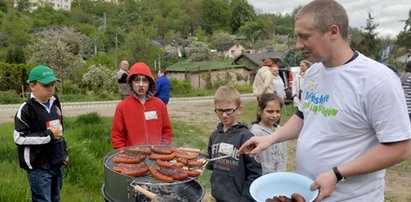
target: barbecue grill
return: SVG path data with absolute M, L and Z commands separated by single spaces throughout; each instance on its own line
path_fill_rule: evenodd
M 204 188 L 195 178 L 191 178 L 181 181 L 176 180 L 171 183 L 166 183 L 155 179 L 148 173 L 138 177 L 131 177 L 111 170 L 117 165 L 111 161 L 115 156 L 119 154 L 122 149 L 117 149 L 107 154 L 104 160 L 104 164 L 105 184 L 102 185 L 101 192 L 106 201 L 113 202 L 124 202 L 147 201 L 152 201 L 148 197 L 136 191 L 134 187 L 138 185 L 149 191 L 159 195 L 158 201 L 195 202 L 201 201 L 204 196 Z M 150 167 L 156 163 L 147 157 L 144 161 L 145 164 Z M 122 148 L 125 149 L 135 147 L 143 147 L 141 146 L 131 146 L 133 147 Z M 147 148 L 151 146 L 143 146 Z

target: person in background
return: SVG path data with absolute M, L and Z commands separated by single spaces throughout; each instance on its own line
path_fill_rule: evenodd
M 411 122 L 411 61 L 408 61 L 405 68 L 405 74 L 401 75 L 401 81 L 403 88 L 407 105 L 409 117 Z
M 113 118 L 111 134 L 112 145 L 114 149 L 137 145 L 171 145 L 172 139 L 172 129 L 166 106 L 159 98 L 154 97 L 155 89 L 155 81 L 148 66 L 142 62 L 138 62 L 133 65 L 129 74 L 127 82 L 131 91 L 131 95 L 119 103 L 116 107 L 115 113 Z
M 302 87 L 304 83 L 304 77 L 308 68 L 313 64 L 307 60 L 302 60 L 300 63 L 300 71 L 297 75 L 292 84 L 292 91 L 293 103 L 295 107 L 298 107 L 299 103 L 300 103 L 302 91 Z
M 30 185 L 32 201 L 48 201 L 55 202 L 60 201 L 60 193 L 63 183 L 63 171 L 62 166 L 68 162 L 68 157 L 66 145 L 63 135 L 63 123 L 62 112 L 59 100 L 55 94 L 55 83 L 59 80 L 51 69 L 46 66 L 40 65 L 35 67 L 30 71 L 28 80 L 31 91 L 30 97 L 23 103 L 17 112 L 14 119 L 14 141 L 17 146 L 20 167 L 27 171 L 28 179 Z
M 122 60 L 120 64 L 120 68 L 117 73 L 118 77 L 119 89 L 119 91 L 121 98 L 122 101 L 130 95 L 130 90 L 127 84 L 127 80 L 129 67 L 129 64 L 127 60 Z
M 221 86 L 215 93 L 214 98 L 215 112 L 221 122 L 217 126 L 216 130 L 210 135 L 208 146 L 208 152 L 209 158 L 213 158 L 223 156 L 230 156 L 229 158 L 221 159 L 207 163 L 206 169 L 212 170 L 211 180 L 211 195 L 218 201 L 225 202 L 229 202 L 233 201 L 240 202 L 254 201 L 250 194 L 249 189 L 252 182 L 261 175 L 261 164 L 256 162 L 254 158 L 247 155 L 241 155 L 237 156 L 237 151 L 244 142 L 254 135 L 248 130 L 247 126 L 238 122 L 237 117 L 241 114 L 243 107 L 240 98 L 240 94 L 234 87 Z
M 281 97 L 283 102 L 284 102 L 286 98 L 286 94 L 284 88 L 284 83 L 282 79 L 279 75 L 279 68 L 277 63 L 273 63 L 271 67 L 272 72 L 273 76 L 272 82 L 274 93 L 275 93 Z
M 296 163 L 297 173 L 307 176 L 314 181 L 310 186 L 311 190 L 319 189 L 319 195 L 314 202 L 347 201 L 367 201 L 384 202 L 385 169 L 407 159 L 411 156 L 411 125 L 407 113 L 404 93 L 397 75 L 384 65 L 367 57 L 350 47 L 348 32 L 349 25 L 346 10 L 335 0 L 315 0 L 310 2 L 298 11 L 295 18 L 296 47 L 311 61 L 316 62 L 305 75 L 300 104 L 296 113 L 280 128 L 268 136 L 258 137 L 253 137 L 240 147 L 239 154 L 245 153 L 255 155 L 273 144 L 297 138 L 296 157 Z
M 156 89 L 155 96 L 159 98 L 167 105 L 169 100 L 171 88 L 171 83 L 167 77 L 166 74 L 166 70 L 163 68 L 162 68 L 158 70 L 158 77 L 156 81 Z
M 267 136 L 280 127 L 277 123 L 281 116 L 281 112 L 283 105 L 283 99 L 279 95 L 272 93 L 266 93 L 261 96 L 258 102 L 257 116 L 256 120 L 251 127 L 250 130 L 255 136 Z M 283 142 L 282 143 L 274 144 L 256 156 L 258 162 L 260 162 L 262 167 L 262 175 L 274 172 L 285 172 L 287 167 L 287 160 L 288 158 L 286 144 L 287 143 Z
M 265 93 L 273 93 L 274 91 L 272 83 L 273 79 L 273 75 L 272 72 L 271 67 L 273 63 L 271 59 L 267 58 L 263 61 L 263 66 L 258 70 L 256 75 L 254 79 L 253 86 L 252 85 L 253 93 L 257 99 L 258 100 L 261 95 Z

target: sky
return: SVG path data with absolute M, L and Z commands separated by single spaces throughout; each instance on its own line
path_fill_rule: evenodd
M 358 28 L 363 31 L 365 30 L 361 28 L 366 26 L 366 21 L 368 17 L 369 10 L 374 19 L 374 22 L 379 24 L 376 31 L 380 37 L 386 37 L 395 38 L 398 34 L 404 28 L 405 24 L 404 20 L 408 19 L 408 13 L 411 8 L 411 0 L 337 0 L 346 10 L 349 18 L 350 26 Z M 299 5 L 307 4 L 311 0 L 247 0 L 255 9 L 258 14 L 263 13 L 280 13 L 282 14 L 291 13 L 293 9 Z

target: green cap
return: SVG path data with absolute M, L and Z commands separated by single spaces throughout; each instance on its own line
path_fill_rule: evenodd
M 53 71 L 49 67 L 40 65 L 41 66 L 37 66 L 32 69 L 29 75 L 29 83 L 36 81 L 42 84 L 48 84 L 54 81 L 60 81 L 55 75 Z

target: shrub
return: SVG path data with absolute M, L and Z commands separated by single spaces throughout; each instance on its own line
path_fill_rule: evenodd
M 21 98 L 23 97 L 17 95 L 17 94 L 14 90 L 11 90 L 7 91 L 0 91 L 0 104 L 7 104 L 20 103 L 24 102 L 25 98 Z

